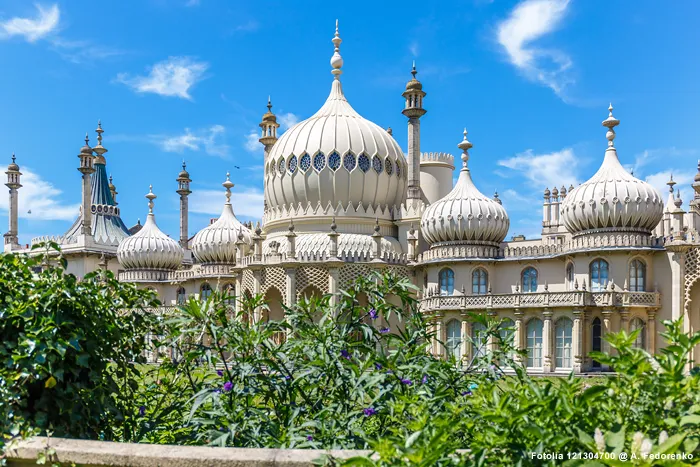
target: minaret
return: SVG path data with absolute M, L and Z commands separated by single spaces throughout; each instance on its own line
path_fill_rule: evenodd
M 189 174 L 186 170 L 186 164 L 183 159 L 182 170 L 179 174 L 176 180 L 178 183 L 178 190 L 175 191 L 180 195 L 180 238 L 179 242 L 181 247 L 186 251 L 188 250 L 188 196 L 191 194 L 190 185 L 191 180 Z
M 422 84 L 416 78 L 417 71 L 414 60 L 412 71 L 413 78 L 407 83 L 406 88 L 402 95 L 406 100 L 405 107 L 402 112 L 408 119 L 408 199 L 422 199 L 422 194 L 420 187 L 420 118 L 427 112 L 423 107 L 423 99 L 426 94 L 422 89 Z
M 8 252 L 14 249 L 19 249 L 20 247 L 18 240 L 18 189 L 22 187 L 20 180 L 22 174 L 19 167 L 16 163 L 16 158 L 14 152 L 12 158 L 12 162 L 8 167 L 6 173 L 7 177 L 7 181 L 6 185 L 9 189 L 10 200 L 9 207 L 9 230 L 4 236 L 4 251 Z
M 89 145 L 89 139 L 86 132 L 85 141 L 85 145 L 82 147 L 78 156 L 80 160 L 80 165 L 78 169 L 82 174 L 82 210 L 83 222 L 81 234 L 88 236 L 92 235 L 91 220 L 92 220 L 91 205 L 91 175 L 96 171 L 94 167 L 95 159 L 93 155 L 93 150 Z
M 278 139 L 277 134 L 277 130 L 280 125 L 276 119 L 276 115 L 271 112 L 272 105 L 270 97 L 268 95 L 268 100 L 267 107 L 268 111 L 263 115 L 261 123 L 259 125 L 261 129 L 261 137 L 259 141 L 264 147 L 264 159 L 263 166 L 266 167 L 267 165 L 269 154 Z M 266 193 L 265 187 L 266 185 L 266 177 L 263 177 L 263 192 Z M 267 209 L 267 199 L 265 196 L 264 203 L 264 208 Z

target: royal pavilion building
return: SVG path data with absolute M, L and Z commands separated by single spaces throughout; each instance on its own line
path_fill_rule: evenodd
M 158 229 L 156 195 L 149 189 L 146 221 L 127 228 L 116 200 L 117 190 L 107 174 L 101 124 L 97 126 L 97 145 L 91 148 L 87 135 L 78 156 L 82 183 L 82 203 L 77 219 L 64 235 L 35 238 L 32 243 L 51 241 L 59 243 L 69 271 L 79 277 L 100 268 L 113 270 L 120 280 L 155 290 L 165 307 L 183 303 L 190 295 L 205 299 L 217 288 L 238 296 L 262 294 L 270 307 L 253 315 L 252 319 L 283 319 L 283 305 L 290 306 L 304 296 L 328 294 L 336 304 L 339 290 L 372 271 L 390 271 L 409 278 L 418 288 L 419 305 L 437 335 L 432 353 L 466 359 L 496 343 L 479 343 L 479 326 L 470 323 L 469 313 L 483 313 L 503 319 L 514 332 L 515 345 L 528 351 L 525 364 L 533 374 L 582 373 L 600 370 L 588 352 L 606 350 L 605 333 L 640 329 L 635 345 L 654 353 L 661 345 L 662 320 L 683 318 L 687 332 L 700 330 L 700 193 L 700 165 L 693 185 L 694 197 L 686 211 L 671 179 L 667 200 L 649 184 L 636 178 L 620 164 L 615 144 L 617 121 L 611 106 L 604 122 L 606 143 L 601 136 L 601 166 L 591 178 L 578 186 L 546 188 L 543 193 L 542 238 L 529 240 L 516 236 L 507 241 L 510 219 L 497 194 L 488 197 L 477 188 L 485 174 L 472 173 L 468 165 L 473 146 L 464 130 L 456 164 L 451 154 L 421 152 L 420 120 L 425 113 L 425 92 L 414 67 L 403 94 L 408 127 L 407 154 L 403 151 L 390 131 L 362 117 L 347 100 L 342 85 L 341 39 L 336 28 L 331 64 L 333 77 L 329 96 L 316 113 L 278 136 L 278 123 L 270 102 L 260 124 L 260 142 L 264 147 L 264 211 L 257 226 L 239 222 L 230 202 L 237 195 L 228 173 L 223 183 L 221 216 L 192 237 L 188 228 L 188 199 L 191 179 L 184 164 L 173 185 L 180 198 L 180 231 L 175 239 Z M 31 245 L 19 246 L 17 220 L 22 173 L 14 157 L 6 172 L 10 198 L 9 231 L 4 235 L 5 253 L 30 253 Z M 453 185 L 455 165 L 460 173 Z M 693 357 L 700 361 L 700 348 Z

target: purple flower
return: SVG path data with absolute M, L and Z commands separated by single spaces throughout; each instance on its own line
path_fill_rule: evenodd
M 370 407 L 363 409 L 363 412 L 366 417 L 376 415 L 376 411 L 374 408 Z
M 390 332 L 390 328 L 388 327 L 384 327 L 379 330 L 379 332 L 383 334 L 388 333 Z
M 413 384 L 411 380 L 407 378 L 403 378 L 405 379 L 401 379 L 401 382 L 406 385 L 410 385 L 409 386 Z
M 142 405 L 142 406 L 139 407 L 139 411 L 138 411 L 140 416 L 144 416 L 146 412 L 146 407 Z
M 465 391 L 464 391 L 460 394 L 463 396 L 471 396 L 472 394 L 473 393 L 469 390 Z
M 381 370 L 382 369 L 382 365 L 379 363 L 375 363 L 375 367 L 377 370 Z
M 222 393 L 221 392 L 221 389 L 218 388 L 213 391 L 218 394 Z
M 428 381 L 428 376 L 426 375 L 424 375 L 422 379 L 422 384 L 426 384 Z
M 393 371 L 389 369 L 389 370 L 386 371 L 387 374 L 392 374 L 393 372 Z
M 223 371 L 221 370 L 217 370 L 217 372 L 216 372 L 219 377 L 222 377 L 223 375 Z
M 291 376 L 287 375 L 283 378 L 286 380 L 291 380 Z
M 224 384 L 223 389 L 226 392 L 230 392 L 233 388 L 233 383 L 230 381 L 229 381 Z
M 306 439 L 308 440 L 306 441 L 311 441 L 313 440 L 313 436 L 311 435 L 307 435 Z
M 348 360 L 352 359 L 351 358 L 350 354 L 347 350 L 343 349 L 340 353 L 342 357 L 347 359 Z
M 378 316 L 378 315 L 377 311 L 373 308 L 369 310 L 369 317 L 373 320 L 377 318 Z

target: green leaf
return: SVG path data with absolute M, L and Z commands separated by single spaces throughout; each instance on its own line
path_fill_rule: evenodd
M 45 388 L 51 388 L 55 387 L 57 383 L 56 379 L 52 376 L 51 376 L 46 380 L 45 384 Z
M 407 439 L 405 443 L 405 447 L 406 449 L 410 448 L 417 439 L 418 439 L 422 432 L 422 430 L 418 430 L 412 434 Z
M 680 421 L 680 425 L 682 426 L 689 425 L 695 425 L 700 424 L 700 415 L 694 414 L 692 415 L 687 415 L 682 417 Z

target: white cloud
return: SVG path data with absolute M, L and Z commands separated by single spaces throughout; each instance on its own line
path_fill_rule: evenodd
M 258 142 L 260 136 L 256 130 L 251 130 L 245 137 L 244 146 L 246 150 L 250 152 L 257 153 L 261 151 L 262 145 Z
M 279 131 L 285 131 L 299 122 L 299 117 L 291 112 L 286 113 L 278 115 L 278 121 L 280 125 Z
M 237 186 L 232 189 L 231 203 L 233 207 L 234 213 L 238 216 L 254 218 L 259 218 L 262 216 L 264 204 L 264 196 L 263 192 L 256 188 L 241 186 Z M 189 199 L 189 208 L 191 212 L 213 215 L 217 216 L 221 214 L 222 207 L 225 201 L 225 193 L 223 189 L 216 190 L 194 190 Z
M 551 188 L 563 185 L 568 186 L 572 184 L 577 185 L 577 177 L 578 161 L 572 149 L 566 148 L 559 151 L 546 154 L 534 154 L 533 150 L 528 150 L 513 157 L 508 159 L 498 161 L 498 165 L 504 167 L 517 171 L 528 179 L 532 185 L 543 189 L 547 187 Z
M 35 172 L 27 167 L 21 167 L 22 174 L 21 179 L 22 186 L 19 190 L 18 203 L 18 216 L 21 218 L 37 220 L 74 220 L 79 214 L 79 203 L 70 205 L 64 204 L 58 199 L 62 192 Z M 5 190 L 4 196 L 0 196 L 0 211 L 8 212 L 9 208 L 9 196 Z M 0 167 L 0 172 L 4 173 L 7 169 L 7 165 Z
M 666 160 L 669 158 L 675 158 L 687 156 L 691 156 L 697 154 L 697 150 L 687 149 L 679 149 L 675 147 L 670 147 L 668 148 L 647 149 L 635 156 L 635 162 L 633 166 L 626 166 L 627 170 L 631 170 L 638 176 L 642 175 L 644 171 L 644 167 L 655 161 L 656 161 L 662 158 Z
M 59 37 L 53 37 L 50 42 L 53 48 L 61 57 L 75 64 L 90 63 L 96 60 L 104 60 L 123 55 L 127 53 L 126 51 L 119 49 L 101 45 L 97 45 L 88 40 L 69 40 Z
M 499 24 L 497 30 L 497 40 L 504 49 L 510 62 L 522 72 L 525 77 L 533 81 L 541 83 L 549 87 L 560 97 L 565 100 L 564 89 L 574 81 L 566 72 L 572 67 L 572 61 L 566 54 L 558 50 L 537 48 L 531 44 L 538 39 L 552 32 L 560 25 L 569 4 L 570 0 L 523 0 L 511 12 L 508 18 Z
M 246 22 L 238 25 L 233 28 L 234 32 L 251 32 L 256 31 L 259 27 L 259 23 L 254 20 L 250 20 Z
M 414 57 L 418 57 L 419 53 L 419 43 L 418 45 L 417 41 L 414 41 L 409 44 L 409 50 L 410 54 Z
M 212 125 L 211 127 L 193 132 L 190 128 L 185 128 L 183 134 L 171 136 L 154 135 L 150 137 L 152 141 L 159 145 L 164 151 L 180 153 L 187 151 L 198 151 L 203 150 L 206 154 L 215 156 L 224 157 L 228 156 L 229 146 L 222 141 L 226 131 L 224 126 L 220 125 Z
M 140 93 L 153 93 L 164 96 L 172 96 L 191 100 L 190 89 L 198 82 L 202 80 L 209 65 L 205 62 L 196 61 L 190 57 L 169 57 L 169 58 L 152 66 L 148 75 L 131 77 L 126 73 L 117 74 L 116 81 L 125 84 Z
M 34 4 L 38 11 L 38 15 L 34 18 L 29 18 L 15 17 L 5 21 L 0 22 L 0 38 L 17 36 L 21 36 L 29 42 L 34 42 L 50 34 L 58 28 L 60 17 L 60 12 L 57 4 L 54 4 L 47 9 L 38 4 Z

